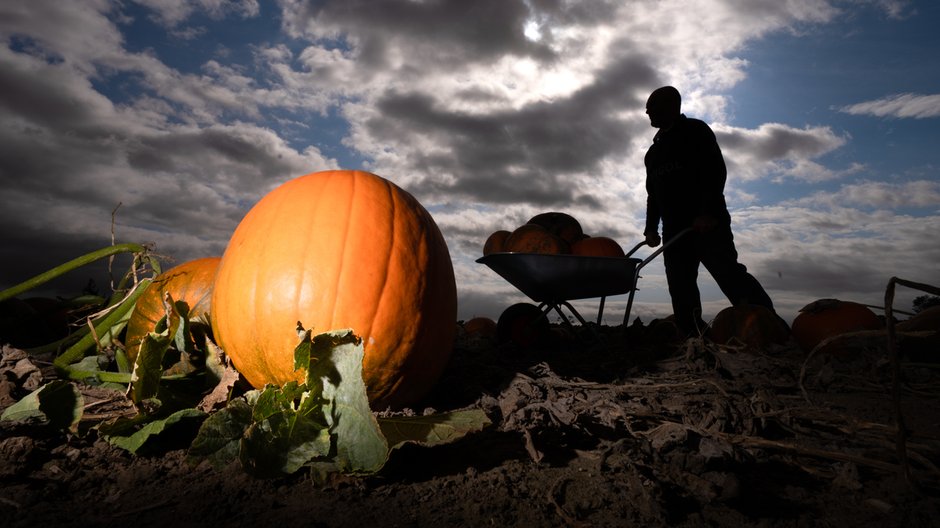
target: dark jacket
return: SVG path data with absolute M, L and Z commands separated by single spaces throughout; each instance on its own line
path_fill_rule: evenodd
M 648 192 L 646 225 L 644 233 L 658 233 L 658 223 L 662 220 L 664 238 L 669 239 L 684 228 L 691 226 L 694 219 L 702 215 L 713 216 L 720 224 L 730 225 L 730 218 L 723 193 L 727 172 L 723 157 L 713 132 L 707 124 L 700 120 L 681 115 L 669 130 L 661 130 L 654 136 L 653 143 L 645 157 L 647 174 L 646 187 Z

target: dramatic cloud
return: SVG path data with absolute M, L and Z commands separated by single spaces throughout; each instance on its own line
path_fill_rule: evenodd
M 446 236 L 457 271 L 462 315 L 495 314 L 521 294 L 475 261 L 489 232 L 514 228 L 541 211 L 564 210 L 577 216 L 588 233 L 613 236 L 629 247 L 639 240 L 645 204 L 643 156 L 654 132 L 644 114 L 645 99 L 653 88 L 669 83 L 683 91 L 685 113 L 712 122 L 735 179 L 730 192 L 766 207 L 733 211 L 742 255 L 786 304 L 826 284 L 872 293 L 880 281 L 876 260 L 857 257 L 903 239 L 881 262 L 920 272 L 914 253 L 935 246 L 937 185 L 923 178 L 904 182 L 851 181 L 868 168 L 849 156 L 827 161 L 853 142 L 849 132 L 826 123 L 765 123 L 749 128 L 735 127 L 727 92 L 748 76 L 747 46 L 769 35 L 830 23 L 859 4 L 818 0 L 668 0 L 559 2 L 554 0 L 486 0 L 278 1 L 177 0 L 52 2 L 14 0 L 0 4 L 0 145 L 0 183 L 3 193 L 0 286 L 8 285 L 112 240 L 154 242 L 159 253 L 178 261 L 221 253 L 238 220 L 267 190 L 293 176 L 339 166 L 365 167 L 392 180 L 413 194 L 431 211 Z M 937 116 L 937 96 L 906 95 L 840 109 L 847 113 L 918 117 Z M 661 267 L 651 267 L 644 280 L 644 315 L 668 310 Z M 239 23 L 279 21 L 281 32 L 238 34 Z M 771 186 L 799 186 L 799 198 L 784 202 L 766 191 Z M 882 0 L 875 4 L 891 17 L 904 16 L 904 3 Z M 153 34 L 149 41 L 132 32 L 144 27 Z M 837 279 L 839 269 L 848 270 L 853 280 Z M 609 311 L 623 308 L 623 300 L 613 299 Z M 865 247 L 858 241 L 876 241 L 883 246 Z

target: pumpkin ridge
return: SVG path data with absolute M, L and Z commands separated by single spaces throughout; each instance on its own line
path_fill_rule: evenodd
M 363 340 L 368 339 L 375 324 L 376 315 L 381 312 L 380 308 L 385 300 L 389 282 L 389 278 L 398 230 L 396 229 L 397 195 L 391 187 L 391 182 L 385 181 L 383 187 L 390 198 L 389 224 L 389 239 L 386 248 L 386 253 L 385 258 L 380 261 L 384 264 L 382 284 L 378 296 L 371 314 L 368 319 L 369 323 L 369 327 L 362 335 Z M 364 344 L 368 347 L 368 341 Z
M 354 171 L 350 180 L 347 198 L 347 205 L 344 209 L 346 213 L 342 240 L 348 242 L 351 230 L 351 226 L 356 215 L 353 209 L 357 203 L 356 196 L 359 177 L 358 171 Z M 332 283 L 338 285 L 345 284 L 344 279 L 346 272 L 346 264 L 351 244 L 344 242 L 340 255 L 339 265 L 337 269 L 337 275 Z M 328 328 L 321 330 L 326 331 L 337 330 L 336 325 L 336 314 L 339 307 L 338 299 L 340 292 L 338 287 L 334 288 L 333 295 L 331 302 L 332 309 L 328 324 Z M 331 179 L 336 174 L 332 173 Z M 356 333 L 360 330 L 353 329 Z
M 270 315 L 262 312 L 263 303 L 259 302 L 258 293 L 270 291 L 272 287 L 277 287 L 277 283 L 271 284 L 275 279 L 270 275 L 261 274 L 261 266 L 254 264 L 254 279 L 249 283 L 254 286 L 249 301 L 253 311 L 252 321 L 265 321 Z M 290 196 L 288 191 L 293 186 L 287 186 L 284 191 L 275 195 L 277 206 L 273 208 L 276 214 L 263 216 L 259 221 L 263 219 L 265 223 L 259 228 L 266 232 L 271 232 L 272 226 L 281 224 L 280 216 L 287 216 L 289 212 L 282 206 L 284 201 Z M 260 360 L 253 363 L 271 379 L 278 380 L 283 383 L 289 380 L 283 379 L 276 364 L 262 355 Z M 260 257 L 269 253 L 271 245 L 276 242 L 277 237 L 268 237 L 263 240 L 262 245 L 258 252 L 252 255 L 252 260 L 256 261 Z M 268 329 L 250 325 L 251 343 L 258 343 L 263 334 Z

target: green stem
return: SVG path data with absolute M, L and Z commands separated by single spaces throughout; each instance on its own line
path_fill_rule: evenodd
M 64 372 L 66 378 L 76 381 L 83 381 L 92 378 L 102 382 L 111 382 L 125 384 L 131 383 L 131 373 L 126 373 L 103 371 L 90 371 L 68 368 Z
M 61 370 L 67 370 L 70 364 L 84 357 L 86 350 L 95 344 L 95 335 L 102 335 L 113 326 L 122 320 L 126 313 L 135 306 L 137 300 L 151 283 L 153 279 L 147 278 L 138 283 L 137 287 L 127 298 L 96 325 L 94 335 L 90 332 L 82 337 L 79 341 L 54 360 L 54 365 Z
M 14 297 L 60 276 L 68 272 L 103 258 L 122 253 L 140 253 L 145 251 L 145 247 L 135 243 L 126 243 L 106 247 L 79 257 L 56 267 L 8 289 L 0 291 L 0 302 Z

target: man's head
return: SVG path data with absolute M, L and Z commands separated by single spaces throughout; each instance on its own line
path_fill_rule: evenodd
M 652 127 L 663 129 L 671 127 L 680 115 L 681 101 L 681 96 L 677 89 L 671 86 L 664 86 L 653 91 L 648 100 L 646 106 L 646 113 L 649 115 Z

